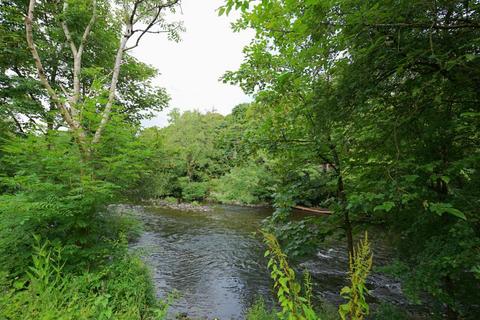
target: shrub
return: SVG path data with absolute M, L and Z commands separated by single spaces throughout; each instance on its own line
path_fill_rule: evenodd
M 53 245 L 48 241 L 41 244 L 38 237 L 34 246 L 33 264 L 27 276 L 10 283 L 3 277 L 0 299 L 0 318 L 14 320 L 45 319 L 163 319 L 166 313 L 167 305 L 156 301 L 153 289 L 148 271 L 140 260 L 127 255 L 120 256 L 109 265 L 93 272 L 85 272 L 79 275 L 64 273 L 62 255 L 63 248 L 57 245 Z
M 166 197 L 162 200 L 169 204 L 174 204 L 178 203 L 178 199 L 174 197 Z
M 120 214 L 114 213 L 109 211 L 99 216 L 97 223 L 101 223 L 104 228 L 103 233 L 103 239 L 108 239 L 113 240 L 120 236 L 121 237 L 125 237 L 127 241 L 132 241 L 138 239 L 144 230 L 142 222 L 137 218 L 136 218 L 132 212 L 124 212 Z
M 170 196 L 176 197 L 180 195 L 181 187 L 178 180 L 176 173 L 160 171 L 152 174 L 149 179 L 145 181 L 143 196 L 149 198 L 160 198 Z
M 270 193 L 267 188 L 269 176 L 264 167 L 254 164 L 241 167 L 234 167 L 230 172 L 219 179 L 214 184 L 214 189 L 212 193 L 212 198 L 217 201 L 224 203 L 241 204 L 252 204 L 261 202 L 266 200 Z
M 187 201 L 201 201 L 205 199 L 208 193 L 208 184 L 204 182 L 191 182 L 187 181 L 182 183 L 182 198 Z

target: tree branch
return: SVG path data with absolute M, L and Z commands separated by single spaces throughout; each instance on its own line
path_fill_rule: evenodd
M 149 30 L 157 21 L 163 7 L 161 6 L 157 8 L 157 10 L 156 14 L 154 17 L 136 40 L 136 44 L 128 48 L 124 49 L 124 51 L 127 51 L 137 47 L 138 46 L 141 39 Z M 133 35 L 133 30 L 132 33 Z
M 133 34 L 137 32 L 143 32 L 151 34 L 155 34 L 166 33 L 170 32 L 167 30 L 162 30 L 154 31 L 138 29 L 136 30 L 135 30 L 131 33 Z
M 21 134 L 25 134 L 25 132 L 21 124 L 16 118 L 13 112 L 9 111 L 9 113 L 14 122 Z
M 472 29 L 480 28 L 480 24 L 471 22 L 470 23 L 452 24 L 443 24 L 424 22 L 426 23 L 361 23 L 360 25 L 371 27 L 380 27 L 378 28 L 387 27 L 399 27 L 417 29 L 435 29 L 448 30 L 453 29 L 474 28 Z M 351 27 L 356 25 L 354 24 L 347 24 L 327 22 L 320 22 L 321 25 L 331 26 L 338 27 Z M 275 32 L 279 30 L 271 30 Z
M 86 138 L 85 133 L 78 122 L 74 120 L 64 103 L 50 84 L 46 76 L 45 70 L 33 39 L 33 33 L 32 29 L 35 4 L 36 0 L 30 0 L 26 17 L 25 18 L 26 35 L 27 43 L 33 57 L 34 61 L 40 81 L 46 89 L 49 96 L 61 113 L 62 117 L 69 127 L 75 134 L 82 152 L 88 152 L 88 148 L 86 145 Z
M 122 62 L 124 53 L 129 50 L 137 47 L 141 39 L 158 21 L 162 9 L 173 6 L 179 2 L 179 0 L 173 0 L 164 4 L 157 5 L 157 10 L 150 22 L 137 39 L 134 46 L 126 48 L 126 44 L 133 34 L 133 28 L 135 21 L 136 23 L 135 17 L 138 7 L 144 0 L 135 1 L 129 20 L 126 23 L 124 32 L 120 40 L 119 46 L 117 50 L 113 72 L 110 86 L 108 99 L 100 121 L 100 123 L 96 131 L 92 140 L 92 144 L 96 144 L 100 141 L 102 133 L 109 120 L 114 101 L 115 101 L 115 95 L 120 69 Z
M 127 24 L 125 32 L 122 36 L 120 40 L 119 48 L 117 50 L 113 72 L 110 86 L 108 99 L 104 110 L 102 116 L 100 123 L 94 135 L 92 142 L 93 145 L 99 142 L 103 131 L 106 125 L 109 120 L 111 111 L 115 97 L 115 93 L 118 81 L 120 70 L 121 65 L 126 44 L 132 33 L 132 26 L 129 24 Z
M 97 9 L 96 0 L 93 0 L 92 3 L 93 9 L 92 16 L 84 30 L 79 46 L 77 48 L 71 36 L 70 32 L 64 18 L 61 23 L 62 28 L 67 39 L 70 45 L 74 61 L 73 70 L 73 95 L 69 98 L 70 106 L 72 111 L 72 115 L 76 116 L 78 113 L 76 106 L 80 98 L 80 92 L 81 88 L 80 83 L 80 77 L 82 56 L 85 44 L 91 32 L 91 30 L 95 22 L 96 18 Z M 68 9 L 68 2 L 65 0 L 63 8 L 63 13 L 65 16 Z
M 96 20 L 97 16 L 97 5 L 96 0 L 92 0 L 93 11 L 92 12 L 92 16 L 87 26 L 84 31 L 78 50 L 78 53 L 81 57 L 83 50 L 84 46 L 91 32 L 91 30 Z
M 154 17 L 150 22 L 145 29 L 141 30 L 137 30 L 134 32 L 141 31 L 141 33 L 137 39 L 136 38 L 136 43 L 132 46 L 125 49 L 124 51 L 128 51 L 138 47 L 140 41 L 143 36 L 147 33 L 162 33 L 160 32 L 153 32 L 149 30 L 158 22 L 158 19 L 162 10 L 162 9 L 170 7 L 175 5 L 179 3 L 179 0 L 175 0 L 168 2 L 165 4 L 156 6 L 157 11 Z M 132 34 L 134 33 L 132 30 Z M 164 31 L 167 32 L 169 31 Z
M 69 30 L 64 18 L 63 16 L 61 23 L 62 28 L 64 32 L 66 38 L 69 43 L 72 53 L 74 57 L 77 55 L 77 49 Z M 65 17 L 66 12 L 68 8 L 68 1 L 65 1 L 63 7 L 63 14 Z

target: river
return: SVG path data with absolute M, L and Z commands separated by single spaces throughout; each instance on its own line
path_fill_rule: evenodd
M 244 319 L 246 311 L 258 297 L 262 297 L 268 306 L 274 306 L 274 295 L 272 291 L 272 285 L 263 255 L 264 247 L 261 241 L 252 234 L 258 229 L 262 220 L 271 214 L 271 210 L 266 208 L 252 208 L 233 206 L 214 206 L 212 212 L 192 212 L 154 207 L 134 206 L 122 206 L 122 210 L 133 211 L 145 223 L 145 231 L 131 247 L 140 251 L 146 262 L 151 267 L 158 297 L 163 298 L 170 292 L 177 290 L 180 295 L 170 308 L 169 318 L 174 319 L 175 315 L 182 314 L 195 319 Z M 300 263 L 297 267 L 309 269 L 315 281 L 314 293 L 316 301 L 322 299 L 334 304 L 342 302 L 339 291 L 345 284 L 347 261 L 346 249 L 342 242 L 329 242 L 329 245 L 319 248 L 316 256 Z M 370 302 L 388 301 L 398 305 L 407 304 L 401 293 L 400 284 L 378 273 L 371 273 L 368 286 L 371 290 Z M 388 259 L 388 249 L 379 245 L 373 248 L 374 264 L 384 264 Z

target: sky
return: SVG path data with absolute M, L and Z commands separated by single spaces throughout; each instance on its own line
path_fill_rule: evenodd
M 223 16 L 219 17 L 216 9 L 223 4 L 224 0 L 182 0 L 181 12 L 174 16 L 170 15 L 174 20 L 182 20 L 186 29 L 181 35 L 182 40 L 178 43 L 167 40 L 166 34 L 149 34 L 142 38 L 140 45 L 133 51 L 133 55 L 140 60 L 157 68 L 160 74 L 154 81 L 155 84 L 166 88 L 171 98 L 170 107 L 158 114 L 155 118 L 143 122 L 143 126 L 166 126 L 168 118 L 167 114 L 173 108 L 178 108 L 183 111 L 197 109 L 204 112 L 214 109 L 220 113 L 226 115 L 239 103 L 252 101 L 250 97 L 244 94 L 239 87 L 221 83 L 218 79 L 228 70 L 236 70 L 239 66 L 243 59 L 242 48 L 249 43 L 253 36 L 253 31 L 244 31 L 240 33 L 234 33 L 229 26 L 235 19 L 236 15 L 231 13 L 228 17 Z

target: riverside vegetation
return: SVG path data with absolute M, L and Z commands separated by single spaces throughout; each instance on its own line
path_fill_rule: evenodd
M 236 106 L 230 115 L 172 110 L 165 128 L 141 128 L 141 122 L 168 106 L 169 97 L 164 89 L 151 84 L 158 71 L 129 55 L 130 50 L 142 44 L 144 34 L 162 32 L 176 42 L 184 26 L 168 17 L 179 8 L 180 1 L 134 0 L 109 1 L 99 0 L 31 1 L 8 0 L 0 3 L 0 280 L 0 319 L 164 319 L 170 301 L 157 301 L 147 268 L 128 248 L 128 243 L 141 233 L 141 226 L 134 216 L 113 214 L 106 209 L 109 204 L 142 199 L 159 199 L 192 202 L 211 201 L 232 204 L 272 204 L 276 211 L 264 224 L 264 235 L 280 311 L 268 310 L 260 300 L 248 312 L 247 319 L 366 319 L 403 319 L 409 316 L 388 305 L 369 312 L 365 279 L 373 264 L 367 237 L 355 250 L 355 239 L 370 229 L 370 237 L 385 237 L 391 244 L 395 260 L 381 270 L 399 279 L 409 300 L 426 306 L 432 319 L 477 319 L 480 312 L 480 108 L 480 4 L 476 1 L 428 1 L 226 0 L 218 12 L 222 16 L 236 9 L 240 16 L 233 30 L 254 29 L 255 37 L 244 50 L 245 59 L 237 71 L 226 71 L 222 81 L 238 85 L 255 100 Z M 288 262 L 313 253 L 326 238 L 343 238 L 350 254 L 349 285 L 340 292 L 347 300 L 336 312 L 310 304 L 311 280 L 307 273 L 302 285 Z M 294 221 L 289 218 L 292 206 L 328 207 L 333 214 Z

